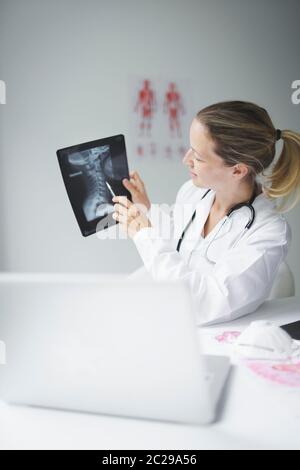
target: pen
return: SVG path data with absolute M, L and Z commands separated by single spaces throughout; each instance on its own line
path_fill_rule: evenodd
M 112 196 L 115 197 L 116 196 L 112 189 L 110 185 L 107 181 L 105 181 L 108 188 Z

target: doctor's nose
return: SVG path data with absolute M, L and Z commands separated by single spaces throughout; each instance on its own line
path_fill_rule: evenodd
M 193 150 L 189 149 L 184 156 L 182 161 L 183 163 L 184 164 L 191 168 L 193 167 L 194 163 L 192 156 L 192 151 Z

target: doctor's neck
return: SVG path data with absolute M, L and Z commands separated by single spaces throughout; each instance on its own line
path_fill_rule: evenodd
M 212 208 L 217 213 L 225 215 L 231 208 L 237 204 L 251 201 L 250 200 L 254 194 L 256 196 L 262 192 L 262 187 L 258 182 L 254 181 L 255 182 L 241 184 L 237 187 L 227 188 L 223 190 L 216 190 L 215 197 Z

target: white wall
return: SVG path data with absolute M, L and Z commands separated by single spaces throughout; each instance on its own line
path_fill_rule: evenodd
M 127 137 L 129 165 L 141 172 L 153 202 L 172 202 L 179 185 L 189 177 L 185 168 L 179 163 L 138 162 L 129 153 L 132 140 L 128 118 L 128 77 L 132 74 L 192 79 L 195 111 L 212 102 L 227 99 L 252 100 L 267 108 L 276 127 L 300 129 L 300 106 L 293 105 L 290 98 L 292 81 L 300 78 L 299 63 L 299 2 L 295 0 L 280 1 L 262 0 L 184 0 L 143 1 L 139 0 L 0 0 L 0 78 L 7 83 L 7 104 L 0 106 L 1 202 L 1 269 L 27 271 L 131 271 L 142 263 L 131 241 L 101 241 L 94 237 L 81 237 L 68 202 L 59 172 L 55 152 L 59 148 L 76 143 L 122 132 Z M 297 241 L 300 230 L 300 207 L 287 214 L 295 237 L 288 259 L 295 274 L 298 290 L 300 285 L 300 267 Z

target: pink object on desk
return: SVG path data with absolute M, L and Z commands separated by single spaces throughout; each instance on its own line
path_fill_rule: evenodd
M 253 372 L 263 378 L 274 383 L 291 387 L 300 387 L 300 362 L 294 363 L 276 363 L 268 361 L 245 361 L 246 366 Z
M 240 336 L 241 332 L 239 331 L 224 331 L 223 333 L 215 337 L 215 338 L 218 342 L 231 344 L 235 342 L 236 338 Z

